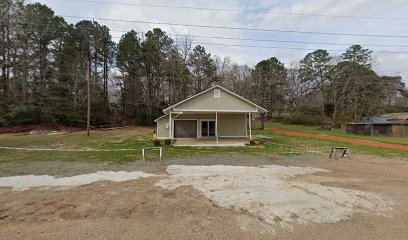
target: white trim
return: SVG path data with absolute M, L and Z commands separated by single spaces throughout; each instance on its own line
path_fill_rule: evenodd
M 156 129 L 156 139 L 160 138 L 159 137 L 159 124 L 157 121 L 156 126 L 157 124 Z
M 188 121 L 186 120 L 192 121 L 195 120 L 193 121 L 198 121 L 198 119 L 192 119 L 188 118 L 188 120 L 187 118 L 185 119 L 179 118 L 181 119 L 176 118 L 178 119 L 172 119 L 175 121 Z
M 245 125 L 246 137 L 248 137 L 248 119 L 246 115 L 246 113 L 244 117 L 245 119 Z
M 215 127 L 215 135 L 217 143 L 217 144 L 219 143 L 218 128 L 218 112 L 216 112 Z
M 190 118 L 184 119 L 172 118 L 172 122 L 171 126 L 173 126 L 172 129 L 171 137 L 168 138 L 174 139 L 174 131 L 175 121 L 188 121 L 188 120 L 197 122 L 197 137 L 195 138 L 217 138 L 217 136 L 209 137 L 202 137 L 201 128 L 201 123 L 207 121 L 215 121 L 215 123 L 217 119 L 217 115 L 216 118 L 202 118 L 204 119 L 196 118 Z M 245 136 L 224 136 L 218 135 L 218 138 L 248 138 L 248 119 L 253 116 L 251 115 L 247 112 L 245 113 L 244 111 L 245 115 L 244 113 L 245 124 L 246 134 Z M 165 139 L 167 138 L 158 137 L 158 139 Z M 218 126 L 216 126 L 217 131 L 218 130 Z M 171 112 L 172 114 L 175 112 Z
M 255 106 L 257 111 L 255 112 L 258 112 L 258 108 L 259 109 L 265 112 L 269 112 L 267 110 L 248 100 L 242 97 L 237 94 L 232 92 L 225 88 L 220 86 L 221 85 L 216 85 L 206 90 L 192 96 L 171 106 L 163 110 L 164 113 L 172 108 L 181 104 L 189 100 L 205 93 L 216 88 L 219 88 L 236 97 L 251 105 Z
M 158 122 L 158 120 L 159 120 L 169 115 L 166 115 L 168 114 L 164 115 L 154 120 L 154 122 Z
M 173 120 L 180 116 L 181 115 L 183 115 L 183 113 L 173 112 L 171 113 L 176 113 L 177 115 L 171 119 L 173 119 Z
M 248 116 L 249 123 L 249 139 L 252 140 L 252 114 L 250 111 L 248 115 L 249 117 Z
M 202 134 L 202 122 L 207 122 L 211 121 L 215 122 L 216 121 L 215 117 L 214 119 L 197 119 L 199 122 L 197 131 L 198 133 L 198 138 L 210 138 L 214 138 L 216 136 L 205 136 L 203 137 Z
M 182 111 L 186 113 L 184 114 L 188 114 L 188 112 L 208 112 L 213 113 L 217 112 L 222 113 L 248 113 L 248 111 L 254 112 L 258 112 L 258 109 L 253 110 L 217 110 L 199 109 L 173 109 L 176 111 Z
M 169 121 L 168 119 L 169 123 L 169 138 L 172 139 L 173 138 L 172 133 L 172 121 L 171 116 L 172 112 L 170 110 L 169 116 L 168 114 L 169 118 Z

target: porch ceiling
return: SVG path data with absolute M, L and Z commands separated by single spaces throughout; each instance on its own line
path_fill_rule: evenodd
M 250 112 L 246 111 L 233 112 L 229 111 L 181 111 L 179 112 L 173 112 L 171 113 L 175 115 L 180 114 L 215 114 L 217 112 L 219 114 L 247 114 Z

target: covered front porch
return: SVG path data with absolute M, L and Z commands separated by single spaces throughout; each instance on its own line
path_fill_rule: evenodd
M 186 139 L 196 139 L 195 144 L 211 145 L 214 140 L 215 143 L 222 144 L 218 141 L 222 140 L 224 144 L 236 144 L 240 143 L 242 146 L 242 140 L 252 139 L 252 130 L 251 132 L 252 124 L 252 112 L 210 111 L 198 111 L 200 112 L 187 111 L 183 112 L 170 112 L 168 117 L 169 119 L 168 130 L 170 138 L 179 140 Z M 237 139 L 241 139 L 241 141 L 237 143 Z

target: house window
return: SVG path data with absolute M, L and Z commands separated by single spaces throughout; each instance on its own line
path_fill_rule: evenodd
M 219 89 L 215 89 L 214 92 L 214 98 L 220 98 L 220 96 L 221 94 Z

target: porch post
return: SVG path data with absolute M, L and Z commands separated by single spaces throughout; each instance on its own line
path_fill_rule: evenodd
M 171 110 L 169 113 L 169 139 L 173 138 L 172 137 L 172 130 L 171 115 Z
M 250 111 L 248 115 L 249 117 L 248 116 L 249 124 L 249 132 L 250 140 L 252 140 L 252 118 L 251 113 Z
M 217 144 L 218 144 L 219 140 L 218 133 L 218 112 L 216 112 L 215 127 L 215 132 Z
M 246 115 L 247 114 L 244 115 L 245 123 L 246 137 L 248 137 L 248 126 L 249 122 L 248 124 L 248 119 Z

